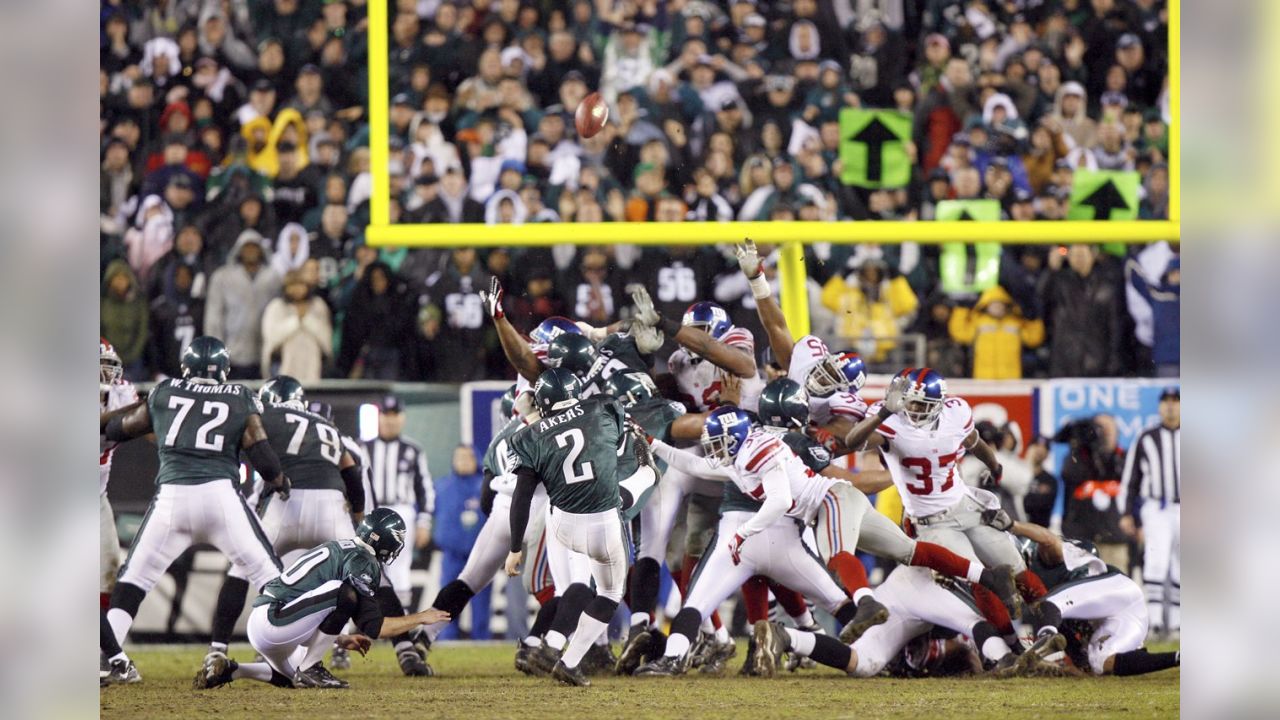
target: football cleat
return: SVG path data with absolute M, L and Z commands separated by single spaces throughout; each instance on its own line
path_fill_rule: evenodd
M 351 668 L 351 663 L 349 651 L 344 648 L 336 647 L 332 650 L 330 662 L 330 667 L 337 670 L 347 670 Z
M 702 674 L 719 675 L 723 673 L 728 660 L 736 655 L 736 644 L 731 640 L 724 643 L 715 642 L 714 637 L 708 642 L 704 658 L 699 670 Z
M 527 645 L 522 642 L 518 644 L 514 660 L 515 668 L 519 671 L 529 676 L 538 677 L 546 675 L 546 672 L 533 662 L 532 657 L 540 648 L 541 646 L 536 647 Z
M 648 651 L 652 641 L 651 632 L 635 625 L 623 647 L 614 669 L 616 675 L 632 675 L 650 655 Z
M 882 624 L 888 620 L 889 612 L 885 606 L 873 597 L 866 597 L 858 604 L 856 614 L 841 630 L 839 637 L 841 643 L 849 645 L 856 641 L 864 633 L 873 626 Z
M 1059 633 L 1047 632 L 1042 632 L 1022 655 L 1035 655 L 1044 661 L 1048 661 L 1052 658 L 1058 657 L 1065 651 L 1067 643 L 1065 637 Z
M 404 675 L 412 677 L 432 676 L 434 673 L 432 668 L 422 660 L 422 658 L 414 648 L 407 648 L 397 653 L 397 660 Z
M 562 684 L 583 687 L 587 687 L 592 684 L 584 672 L 582 667 L 568 668 L 562 660 L 558 660 L 552 669 L 551 676 Z
M 134 663 L 130 660 L 118 660 L 110 663 L 110 669 L 105 676 L 100 677 L 100 685 L 127 684 L 138 683 L 142 679 Z
M 432 643 L 430 636 L 424 626 L 420 626 L 409 632 L 409 635 L 414 649 L 419 655 L 423 662 L 427 662 Z
M 753 638 L 755 642 L 755 650 L 753 666 L 756 674 L 765 677 L 774 677 L 777 673 L 782 655 L 788 650 L 789 643 L 787 634 L 781 624 L 764 620 L 756 622 L 753 629 Z
M 577 668 L 589 676 L 593 676 L 613 673 L 617 663 L 617 657 L 612 653 L 611 643 L 594 644 L 588 650 Z
M 1022 614 L 1022 598 L 1017 589 L 1013 568 L 1007 564 L 997 566 L 990 569 L 990 575 L 993 579 L 988 583 L 981 583 L 996 595 L 1009 611 L 1012 618 L 1019 618 Z
M 210 652 L 205 658 L 203 665 L 197 672 L 193 681 L 193 689 L 212 689 L 232 682 L 234 672 L 238 666 L 236 662 L 227 658 L 225 654 L 218 652 Z
M 533 649 L 529 656 L 529 662 L 539 675 L 546 675 L 550 674 L 559 660 L 561 655 L 561 651 L 555 650 L 545 644 Z
M 741 677 L 753 677 L 758 675 L 755 668 L 756 642 L 754 632 L 748 636 L 748 644 L 744 661 L 737 674 Z
M 664 656 L 640 666 L 633 674 L 640 677 L 657 676 L 671 676 L 682 675 L 688 670 L 687 654 L 684 658 L 672 656 Z
M 343 689 L 349 688 L 349 683 L 334 676 L 320 662 L 304 670 L 296 670 L 293 681 L 296 688 Z

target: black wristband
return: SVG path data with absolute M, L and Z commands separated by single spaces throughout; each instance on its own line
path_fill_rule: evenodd
M 668 338 L 673 338 L 683 326 L 680 322 L 672 318 L 666 317 L 660 317 L 657 328 L 661 329 Z
M 877 412 L 877 416 L 882 422 L 890 418 L 894 413 L 890 412 L 883 405 Z
M 132 438 L 125 432 L 123 425 L 123 415 L 116 415 L 109 420 L 103 432 L 105 439 L 110 442 L 123 442 Z

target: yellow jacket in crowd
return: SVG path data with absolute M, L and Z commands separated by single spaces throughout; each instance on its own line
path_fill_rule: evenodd
M 984 290 L 973 308 L 956 307 L 951 315 L 948 328 L 952 337 L 957 343 L 973 345 L 973 378 L 978 379 L 1018 379 L 1022 377 L 1021 356 L 1023 347 L 1037 347 L 1044 341 L 1045 331 L 1043 321 L 1026 319 L 1007 291 L 997 285 Z
M 309 164 L 308 143 L 308 135 L 304 119 L 296 109 L 286 108 L 278 113 L 274 121 L 261 116 L 245 124 L 240 131 L 248 146 L 247 159 L 249 166 L 254 170 L 273 179 L 279 171 L 278 146 L 286 129 L 293 127 L 297 149 L 299 169 Z
M 827 281 L 821 292 L 821 303 L 835 314 L 835 335 L 855 343 L 868 336 L 879 338 L 871 348 L 857 343 L 856 348 L 868 361 L 883 361 L 896 344 L 895 339 L 905 325 L 913 318 L 918 306 L 918 298 L 903 276 L 877 282 L 878 298 L 870 299 L 864 291 L 857 275 L 844 276 L 836 275 Z

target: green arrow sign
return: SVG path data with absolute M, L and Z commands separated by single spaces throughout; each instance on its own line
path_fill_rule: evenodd
M 981 199 L 979 200 L 943 200 L 938 203 L 936 209 L 936 220 L 943 221 L 971 220 L 976 221 L 999 221 L 1001 217 L 1001 207 L 999 201 L 994 199 Z
M 903 188 L 910 182 L 911 168 L 906 148 L 911 136 L 911 116 L 905 113 L 889 110 L 869 110 L 845 108 L 840 111 L 839 119 L 841 136 L 840 156 L 843 166 L 841 179 L 844 184 L 867 188 Z
M 1139 173 L 1132 171 L 1101 171 L 1077 170 L 1074 174 L 1067 220 L 1135 220 L 1138 214 L 1138 192 L 1140 181 Z

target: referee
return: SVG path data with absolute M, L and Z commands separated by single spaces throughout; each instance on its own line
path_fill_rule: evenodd
M 1143 576 L 1152 636 L 1168 638 L 1180 633 L 1180 388 L 1170 386 L 1161 393 L 1159 405 L 1160 424 L 1143 432 L 1131 445 L 1123 473 L 1118 509 L 1122 515 L 1121 528 L 1144 542 Z
M 425 455 L 418 444 L 401 436 L 405 421 L 402 401 L 396 395 L 386 395 L 380 405 L 377 437 L 364 443 L 368 463 L 371 494 L 370 507 L 387 507 L 393 509 L 404 519 L 415 550 L 423 549 L 429 543 L 434 505 L 434 490 Z M 402 603 L 408 603 L 411 596 L 410 573 L 414 552 L 402 552 L 387 569 L 387 575 Z

